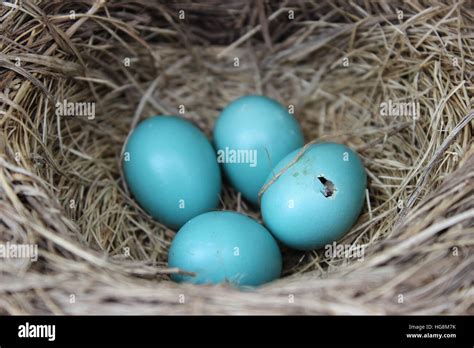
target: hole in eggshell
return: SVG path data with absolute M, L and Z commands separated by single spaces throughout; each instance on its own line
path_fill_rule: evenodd
M 336 189 L 333 182 L 324 177 L 324 176 L 321 175 L 317 177 L 323 186 L 323 188 L 319 191 L 327 198 L 332 197 L 335 193 Z

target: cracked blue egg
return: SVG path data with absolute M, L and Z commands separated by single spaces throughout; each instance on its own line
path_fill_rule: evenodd
M 258 193 L 272 169 L 282 158 L 295 149 L 303 146 L 304 140 L 302 132 L 298 123 L 285 107 L 273 99 L 263 96 L 250 95 L 238 98 L 225 107 L 216 122 L 214 130 L 214 141 L 218 156 L 218 161 L 222 164 L 223 170 L 230 183 L 241 193 L 243 197 L 255 205 L 258 205 Z
M 339 239 L 350 230 L 357 220 L 363 207 L 366 187 L 366 173 L 363 165 L 358 155 L 345 145 L 334 143 L 322 143 L 310 145 L 302 156 L 268 187 L 261 197 L 261 209 L 264 222 L 273 235 L 284 244 L 292 248 L 302 250 L 310 250 L 320 248 Z M 289 154 L 279 162 L 267 179 L 267 184 L 279 172 L 297 158 L 300 148 Z
M 193 274 L 172 274 L 171 279 L 177 282 L 188 282 L 198 284 L 215 284 L 226 282 L 241 286 L 257 286 L 280 277 L 282 266 L 282 257 L 277 243 L 269 231 L 255 220 L 240 213 L 225 211 L 215 211 L 200 215 L 189 221 L 179 230 L 171 244 L 168 257 L 168 263 L 169 267 L 192 273 Z
M 214 148 L 206 137 L 198 128 L 188 121 L 176 116 L 155 116 L 141 122 L 133 131 L 127 142 L 123 157 L 123 169 L 126 182 L 133 196 L 143 209 L 149 213 L 152 217 L 175 230 L 194 217 L 203 213 L 214 209 L 218 206 L 221 187 L 221 175 Z

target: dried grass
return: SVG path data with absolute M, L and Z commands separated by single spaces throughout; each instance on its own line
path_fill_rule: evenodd
M 89 314 L 93 313 L 182 314 L 376 314 L 474 314 L 474 151 L 472 146 L 474 21 L 472 3 L 463 0 L 452 4 L 441 1 L 319 2 L 287 1 L 255 4 L 246 1 L 152 2 L 144 1 L 103 1 L 16 1 L 0 6 L 0 133 L 0 241 L 39 244 L 39 261 L 31 263 L 6 258 L 0 264 L 0 314 Z M 178 285 L 169 281 L 166 265 L 168 247 L 175 233 L 147 216 L 128 195 L 121 175 L 120 156 L 126 137 L 139 121 L 154 114 L 176 114 L 181 103 L 186 109 L 185 117 L 193 121 L 210 136 L 218 112 L 232 99 L 250 93 L 264 94 L 295 106 L 295 117 L 301 122 L 307 141 L 337 140 L 358 150 L 367 168 L 369 180 L 368 203 L 358 223 L 342 242 L 365 246 L 365 261 L 327 258 L 322 251 L 300 252 L 285 250 L 285 278 L 255 290 L 239 291 L 227 285 L 211 286 Z M 56 117 L 54 104 L 65 99 L 72 102 L 96 102 L 95 119 Z M 381 117 L 380 103 L 390 101 L 420 103 L 420 117 Z M 223 188 L 221 208 L 238 210 L 260 219 L 260 213 L 249 207 L 231 187 Z M 295 20 L 288 20 L 288 10 L 294 10 Z M 71 9 L 77 11 L 75 20 L 69 18 Z M 185 10 L 185 20 L 179 19 L 179 10 Z M 234 67 L 234 58 L 239 57 L 240 67 Z M 397 10 L 403 10 L 403 20 L 399 20 Z M 130 58 L 130 66 L 124 65 L 124 58 Z

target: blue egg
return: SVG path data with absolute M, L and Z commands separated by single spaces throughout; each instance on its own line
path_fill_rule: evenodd
M 132 133 L 126 145 L 123 164 L 125 179 L 132 194 L 139 204 L 154 218 L 171 228 L 176 229 L 195 216 L 214 209 L 218 206 L 221 187 L 221 176 L 214 149 L 204 134 L 193 124 L 181 118 L 174 116 L 155 116 L 140 123 Z
M 274 280 L 280 276 L 282 267 L 282 257 L 277 243 L 268 230 L 252 218 L 235 212 L 220 211 L 206 213 L 196 217 L 184 225 L 175 236 L 169 251 L 169 267 L 175 267 L 188 272 L 193 272 L 195 275 L 172 274 L 171 278 L 178 282 L 189 282 L 197 284 L 215 284 L 227 281 L 235 285 L 250 286 L 256 286 Z
M 366 175 L 364 167 L 357 154 L 345 145 L 333 143 L 323 143 L 309 146 L 302 156 L 272 184 L 268 188 L 262 195 L 261 206 L 262 214 L 265 224 L 276 238 L 286 245 L 294 249 L 307 250 L 319 248 L 338 240 L 351 229 L 360 214 L 364 201 L 366 186 Z M 273 176 L 294 160 L 301 149 L 297 149 L 288 155 L 273 169 L 273 173 L 268 177 L 267 182 L 271 180 Z
M 232 185 L 249 201 L 254 204 L 258 205 L 258 193 L 272 169 L 280 160 L 290 152 L 304 144 L 304 139 L 299 124 L 286 108 L 274 100 L 267 97 L 250 95 L 242 97 L 232 102 L 223 110 L 216 123 L 214 131 L 214 140 L 218 155 L 218 161 L 222 163 L 224 172 Z

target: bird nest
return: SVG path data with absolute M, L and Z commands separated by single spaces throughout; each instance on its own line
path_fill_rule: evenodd
M 1 4 L 0 89 L 0 239 L 2 243 L 0 314 L 125 314 L 301 314 L 455 314 L 474 313 L 472 284 L 474 279 L 474 154 L 472 146 L 474 60 L 474 15 L 467 2 L 420 1 L 416 2 L 250 1 L 165 2 L 135 1 L 18 1 Z M 167 268 L 167 252 L 175 233 L 146 214 L 129 195 L 122 176 L 121 156 L 126 138 L 140 120 L 158 114 L 176 114 L 192 121 L 209 136 L 221 109 L 232 100 L 248 93 L 270 96 L 292 109 L 303 130 L 306 142 L 330 140 L 345 143 L 359 153 L 369 175 L 365 207 L 355 227 L 338 243 L 340 252 L 283 250 L 284 272 L 281 279 L 254 289 L 240 290 L 228 284 L 208 285 L 175 284 L 168 276 L 177 270 Z M 247 204 L 233 188 L 224 184 L 219 209 L 240 211 L 261 220 L 260 211 Z M 20 245 L 37 252 L 29 259 L 12 255 Z

